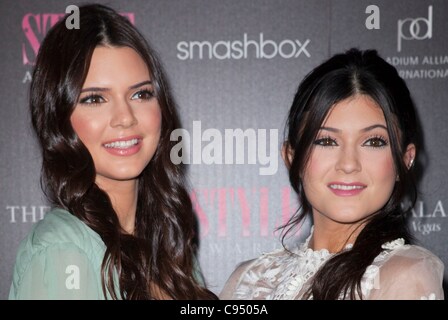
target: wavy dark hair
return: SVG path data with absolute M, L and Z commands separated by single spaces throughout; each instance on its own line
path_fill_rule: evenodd
M 170 162 L 170 151 L 175 142 L 170 141 L 170 133 L 181 126 L 160 60 L 144 38 L 128 20 L 112 9 L 102 5 L 85 5 L 80 8 L 80 29 L 67 30 L 64 18 L 49 31 L 40 48 L 33 74 L 30 93 L 30 104 L 33 126 L 38 137 L 43 154 L 42 183 L 44 191 L 52 203 L 72 213 L 100 235 L 106 246 L 101 273 L 104 298 L 119 299 L 160 299 L 158 288 L 174 299 L 216 299 L 215 295 L 197 283 L 195 263 L 196 246 L 195 219 L 190 198 L 185 186 L 185 168 Z M 161 108 L 162 124 L 160 140 L 154 156 L 139 177 L 135 231 L 133 235 L 128 234 L 122 229 L 109 197 L 95 182 L 96 173 L 92 157 L 73 129 L 70 118 L 79 98 L 82 87 L 87 75 L 93 51 L 97 46 L 129 47 L 135 50 L 147 64 L 154 87 L 155 95 Z M 118 272 L 118 284 L 114 279 L 114 272 Z
M 413 143 L 418 151 L 418 130 L 414 105 L 405 82 L 399 76 L 395 68 L 379 56 L 375 50 L 361 51 L 357 49 L 351 49 L 345 53 L 335 55 L 311 71 L 300 84 L 290 109 L 285 130 L 285 146 L 291 151 L 292 159 L 287 162 L 290 184 L 297 194 L 301 205 L 299 209 L 283 227 L 282 243 L 284 243 L 286 235 L 301 224 L 307 216 L 312 214 L 312 208 L 305 195 L 301 177 L 307 165 L 313 145 L 321 126 L 332 107 L 340 101 L 358 95 L 367 95 L 380 106 L 386 120 L 392 153 L 398 178 L 388 202 L 377 212 L 368 218 L 364 228 L 360 231 L 351 250 L 344 251 L 334 256 L 322 266 L 313 279 L 308 295 L 316 299 L 336 299 L 341 298 L 362 299 L 361 288 L 361 280 L 367 268 L 382 250 L 382 244 L 402 237 L 408 242 L 412 240 L 407 224 L 407 214 L 415 203 L 417 192 L 414 176 L 404 163 L 403 156 L 409 144 Z M 404 203 L 410 204 L 406 209 Z

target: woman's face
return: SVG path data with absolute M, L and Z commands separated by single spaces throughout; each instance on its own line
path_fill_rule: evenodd
M 350 224 L 360 222 L 365 218 L 373 214 L 383 207 L 390 197 L 397 177 L 386 123 L 382 110 L 369 96 L 359 95 L 342 101 L 337 104 L 331 109 L 318 134 L 311 151 L 310 158 L 303 175 L 303 186 L 305 194 L 313 209 L 314 222 L 320 221 L 332 224 Z
M 71 116 L 71 123 L 75 131 L 90 153 L 93 159 L 97 175 L 96 182 L 102 184 L 109 180 L 129 180 L 136 179 L 152 158 L 155 152 L 159 141 L 161 128 L 161 111 L 158 102 L 153 93 L 153 87 L 147 66 L 140 56 L 132 49 L 128 47 L 98 47 L 94 50 L 87 76 L 77 104 Z

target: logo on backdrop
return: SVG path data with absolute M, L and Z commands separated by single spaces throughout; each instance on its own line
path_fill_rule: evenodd
M 397 51 L 401 52 L 403 40 L 407 41 L 416 40 L 423 40 L 432 38 L 433 14 L 433 7 L 431 4 L 428 8 L 428 18 L 421 17 L 417 18 L 407 18 L 398 20 L 398 36 Z
M 182 41 L 177 44 L 177 58 L 181 60 L 205 59 L 230 60 L 236 60 L 252 58 L 259 59 L 271 59 L 279 57 L 286 59 L 305 57 L 310 58 L 311 56 L 307 48 L 310 43 L 310 38 L 303 41 L 296 39 L 285 39 L 279 42 L 274 41 L 265 37 L 262 32 L 257 36 L 250 36 L 244 32 L 242 39 L 234 40 L 220 40 L 215 42 L 205 41 Z
M 60 20 L 64 18 L 65 13 L 26 13 L 22 19 L 22 31 L 24 36 L 21 46 L 22 65 L 26 66 L 33 66 L 41 44 L 47 32 Z M 76 19 L 76 13 L 75 6 L 68 6 L 66 11 L 69 15 L 67 17 L 66 25 L 70 31 L 70 29 L 77 29 L 78 25 Z M 120 13 L 124 16 L 133 24 L 135 24 L 135 17 L 134 13 L 126 12 L 128 13 Z M 27 71 L 22 81 L 24 83 L 31 81 L 31 72 Z
M 256 235 L 262 237 L 274 236 L 272 231 L 287 222 L 298 207 L 297 199 L 289 186 L 274 190 L 268 187 L 247 188 L 237 187 L 229 187 L 225 188 L 205 188 L 193 190 L 190 196 L 201 227 L 201 237 L 214 235 L 220 238 L 228 236 L 229 231 L 239 227 L 242 237 L 250 237 Z M 426 236 L 438 232 L 442 232 L 442 220 L 447 217 L 442 200 L 438 200 L 433 206 L 418 200 L 411 212 L 410 226 L 413 232 Z M 6 205 L 6 210 L 9 223 L 15 224 L 20 223 L 35 223 L 44 218 L 45 214 L 51 210 L 51 206 L 41 205 Z M 239 213 L 240 216 L 238 226 L 229 225 L 229 217 Z M 271 211 L 271 203 L 280 203 L 281 215 L 279 216 L 277 210 Z
M 412 210 L 411 228 L 413 232 L 419 233 L 425 236 L 435 232 L 439 232 L 442 231 L 442 219 L 447 217 L 446 213 L 444 209 L 443 203 L 440 199 L 435 205 L 427 207 L 429 206 L 422 201 L 418 201 Z
M 294 191 L 288 186 L 279 187 L 257 186 L 250 187 L 244 186 L 200 188 L 191 191 L 190 197 L 200 225 L 201 238 L 209 237 L 226 238 L 234 234 L 239 234 L 244 238 L 256 237 L 267 238 L 274 236 L 274 232 L 278 227 L 287 223 L 299 206 Z M 46 213 L 50 211 L 52 207 L 45 205 L 27 205 L 9 204 L 4 207 L 5 211 L 4 217 L 11 224 L 33 224 L 43 219 Z
M 194 189 L 191 194 L 191 198 L 194 209 L 197 215 L 200 226 L 200 234 L 202 238 L 208 237 L 227 238 L 233 235 L 245 238 L 256 237 L 267 238 L 277 236 L 273 233 L 277 228 L 287 223 L 299 207 L 297 199 L 293 190 L 288 186 L 273 188 L 268 186 L 246 187 L 239 186 L 237 187 L 223 187 Z M 296 234 L 301 232 L 300 228 Z
M 400 76 L 404 79 L 443 79 L 448 78 L 448 55 L 444 54 L 440 55 L 423 55 L 401 56 L 392 56 L 385 58 L 388 62 L 396 67 Z M 428 39 L 432 39 L 433 33 L 433 7 L 431 4 L 428 8 L 427 17 L 410 18 L 398 19 L 397 42 L 397 51 L 400 52 L 404 51 L 405 44 L 411 41 L 423 41 Z
M 443 79 L 448 78 L 448 55 L 428 55 L 420 56 L 414 55 L 416 56 L 395 56 L 387 57 L 386 60 L 391 64 L 396 67 L 400 76 L 404 79 Z
M 50 210 L 49 206 L 42 205 L 38 206 L 32 205 L 33 206 L 13 205 L 7 205 L 6 210 L 9 214 L 9 223 L 34 223 L 38 221 L 43 219 L 45 214 Z

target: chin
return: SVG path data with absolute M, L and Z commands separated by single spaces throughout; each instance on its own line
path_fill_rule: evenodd
M 118 170 L 114 172 L 109 172 L 111 173 L 104 176 L 106 176 L 110 179 L 112 180 L 123 181 L 133 180 L 138 178 L 143 171 L 143 169 L 141 170 L 135 170 L 135 168 L 131 169 L 133 170 Z
M 364 213 L 355 212 L 350 210 L 345 212 L 341 210 L 341 211 L 338 212 L 330 216 L 333 221 L 344 224 L 353 224 L 358 222 L 364 219 L 370 215 L 362 214 Z
M 139 172 L 131 172 L 124 174 L 117 175 L 115 179 L 118 180 L 124 180 L 122 181 L 130 180 L 139 179 L 137 178 L 141 175 L 142 171 L 137 171 Z
M 368 217 L 368 214 L 367 216 L 361 215 L 347 215 L 343 216 L 339 215 L 338 217 L 335 217 L 334 221 L 337 221 L 338 223 L 345 224 L 356 224 L 362 221 Z

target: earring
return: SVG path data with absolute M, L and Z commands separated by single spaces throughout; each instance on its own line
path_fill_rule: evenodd
M 409 164 L 408 168 L 411 169 L 414 163 L 414 159 L 411 159 L 409 163 Z

